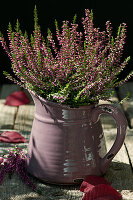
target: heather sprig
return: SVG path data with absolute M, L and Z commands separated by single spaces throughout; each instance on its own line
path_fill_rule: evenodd
M 133 74 L 131 71 L 124 80 L 119 81 L 117 77 L 129 62 L 130 58 L 128 56 L 125 60 L 121 59 L 124 52 L 124 48 L 126 36 L 126 30 L 127 28 L 125 23 L 120 24 L 115 38 L 113 35 L 113 29 L 110 21 L 106 21 L 106 30 L 101 32 L 99 28 L 95 28 L 93 22 L 93 12 L 88 9 L 85 10 L 85 17 L 81 19 L 84 32 L 78 31 L 78 25 L 76 22 L 76 14 L 74 17 L 72 23 L 66 20 L 62 24 L 61 31 L 60 29 L 57 20 L 55 20 L 56 35 L 56 41 L 50 29 L 48 29 L 48 34 L 45 40 L 42 34 L 40 27 L 38 24 L 38 18 L 36 6 L 35 5 L 34 14 L 34 31 L 30 38 L 28 36 L 26 32 L 22 33 L 18 19 L 14 30 L 9 22 L 8 30 L 9 48 L 1 35 L 1 43 L 8 55 L 11 61 L 13 71 L 16 77 L 12 77 L 9 73 L 5 72 L 6 77 L 23 87 L 33 91 L 37 94 L 48 100 L 62 104 L 66 104 L 71 106 L 88 105 L 99 100 L 108 100 L 111 95 L 110 89 L 117 87 L 125 83 Z
M 14 148 L 8 150 L 8 155 L 6 155 L 6 159 L 5 159 L 4 163 L 1 164 L 0 169 L 0 184 L 2 184 L 2 182 L 6 174 L 8 174 L 10 178 L 16 170 L 17 173 L 24 182 L 34 191 L 40 194 L 41 194 L 41 191 L 37 189 L 37 187 L 33 182 L 28 175 L 26 168 L 26 156 L 22 150 L 15 145 Z

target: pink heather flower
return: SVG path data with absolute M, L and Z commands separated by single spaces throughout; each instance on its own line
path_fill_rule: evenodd
M 14 32 L 10 24 L 8 29 L 9 47 L 1 36 L 0 38 L 0 42 L 7 53 L 11 61 L 13 70 L 15 77 L 13 77 L 9 74 L 5 72 L 6 77 L 23 87 L 24 87 L 33 91 L 37 94 L 49 100 L 74 106 L 88 104 L 92 103 L 100 99 L 108 99 L 109 97 L 108 93 L 109 89 L 116 87 L 126 82 L 133 74 L 133 72 L 128 75 L 124 80 L 120 81 L 117 80 L 117 76 L 125 67 L 128 63 L 130 57 L 122 60 L 126 36 L 126 31 L 127 27 L 125 23 L 123 23 L 119 26 L 116 38 L 113 37 L 113 29 L 110 21 L 106 22 L 106 31 L 100 31 L 100 28 L 95 28 L 93 21 L 93 13 L 89 9 L 85 9 L 85 15 L 82 19 L 83 32 L 78 32 L 78 25 L 75 20 L 71 24 L 68 20 L 64 20 L 60 31 L 57 21 L 55 19 L 56 31 L 56 39 L 48 28 L 48 35 L 46 39 L 43 37 L 38 23 L 37 14 L 35 8 L 35 28 L 30 40 L 27 35 L 21 32 L 18 22 Z

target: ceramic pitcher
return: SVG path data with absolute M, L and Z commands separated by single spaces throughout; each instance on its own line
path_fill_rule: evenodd
M 116 107 L 108 104 L 98 105 L 98 103 L 92 104 L 88 106 L 83 106 L 76 108 L 72 108 L 66 105 L 60 105 L 60 104 L 48 101 L 36 95 L 32 92 L 30 92 L 33 98 L 35 105 L 35 112 L 34 119 L 29 142 L 27 158 L 27 168 L 28 172 L 45 182 L 59 184 L 73 184 L 77 183 L 81 180 L 84 180 L 85 177 L 89 175 L 103 175 L 106 171 L 111 161 L 120 149 L 124 141 L 127 126 L 127 122 L 125 117 L 121 111 Z M 112 147 L 108 153 L 106 150 L 106 148 L 103 130 L 99 117 L 102 114 L 107 114 L 111 115 L 114 119 L 116 123 L 117 130 L 117 134 L 116 139 Z

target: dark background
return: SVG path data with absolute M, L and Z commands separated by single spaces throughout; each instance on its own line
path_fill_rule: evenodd
M 81 24 L 81 19 L 84 15 L 84 11 L 86 8 L 93 9 L 94 17 L 94 27 L 100 27 L 101 31 L 105 30 L 105 24 L 107 20 L 111 21 L 113 28 L 114 32 L 114 36 L 116 36 L 117 29 L 120 23 L 124 22 L 128 25 L 127 32 L 127 36 L 124 54 L 123 57 L 124 58 L 130 55 L 131 59 L 125 70 L 123 72 L 120 77 L 121 79 L 125 77 L 133 68 L 133 9 L 133 5 L 131 0 L 121 1 L 123 0 L 93 0 L 83 1 L 85 0 L 79 1 L 61 1 L 61 2 L 54 0 L 55 1 L 48 0 L 50 1 L 40 0 L 26 0 L 13 1 L 4 0 L 6 1 L 1 1 L 0 6 L 0 31 L 3 33 L 5 38 L 7 39 L 7 29 L 9 22 L 15 26 L 17 18 L 18 18 L 21 25 L 22 30 L 27 30 L 28 33 L 31 34 L 34 28 L 34 23 L 33 12 L 35 4 L 36 4 L 38 12 L 39 19 L 39 23 L 42 31 L 45 36 L 47 35 L 47 28 L 50 28 L 52 32 L 55 32 L 54 20 L 57 19 L 61 27 L 63 20 L 67 20 L 72 21 L 73 17 L 75 13 L 79 16 L 77 18 L 78 24 Z M 3 74 L 3 70 L 10 72 L 13 71 L 10 69 L 11 63 L 8 57 L 0 46 L 0 83 L 10 83 L 10 81 L 5 78 Z M 132 77 L 129 81 L 133 81 Z

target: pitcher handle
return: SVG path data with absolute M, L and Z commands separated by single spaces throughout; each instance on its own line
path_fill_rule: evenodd
M 123 113 L 116 107 L 112 105 L 106 104 L 101 104 L 103 105 L 99 105 L 93 109 L 92 114 L 92 122 L 95 123 L 98 121 L 101 114 L 108 114 L 112 116 L 116 122 L 117 134 L 115 141 L 113 145 L 109 151 L 101 160 L 100 166 L 101 170 L 102 173 L 104 174 L 108 166 L 116 154 L 117 154 L 124 142 L 125 136 L 126 135 L 127 121 Z

